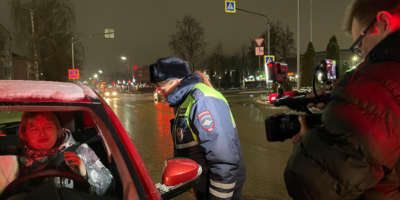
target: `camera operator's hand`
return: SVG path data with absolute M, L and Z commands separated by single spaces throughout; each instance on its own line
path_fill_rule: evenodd
M 292 140 L 293 144 L 297 143 L 297 142 L 304 134 L 310 130 L 310 129 L 307 123 L 306 119 L 304 115 L 299 115 L 298 119 L 300 123 L 301 127 L 300 132 L 294 136 L 293 135 Z
M 321 103 L 313 104 L 315 103 L 311 103 L 307 104 L 308 105 L 306 106 L 310 108 L 314 107 L 319 109 L 322 110 L 326 107 L 326 104 L 325 103 Z M 325 95 L 326 89 L 324 86 L 323 88 L 321 88 L 316 91 L 318 96 Z M 314 92 L 313 92 L 306 94 L 306 98 L 316 98 Z

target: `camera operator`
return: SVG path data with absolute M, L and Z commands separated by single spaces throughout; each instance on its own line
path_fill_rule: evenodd
M 346 31 L 351 33 L 355 42 L 351 48 L 358 47 L 366 58 L 355 70 L 347 73 L 339 79 L 330 95 L 332 99 L 325 108 L 322 104 L 308 106 L 316 106 L 324 109 L 322 117 L 323 125 L 310 130 L 303 117 L 298 117 L 302 127 L 300 133 L 293 137 L 294 147 L 284 174 L 286 184 L 289 195 L 294 199 L 332 200 L 341 199 L 400 199 L 400 87 L 400 0 L 355 0 L 351 7 L 346 23 Z M 312 98 L 313 94 L 307 97 Z

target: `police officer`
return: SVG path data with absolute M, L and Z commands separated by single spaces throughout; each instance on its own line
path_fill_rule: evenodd
M 203 167 L 203 172 L 199 183 L 195 188 L 197 199 L 241 199 L 242 193 L 242 188 L 246 178 L 246 173 L 239 139 L 235 122 L 232 115 L 228 103 L 221 93 L 213 89 L 211 85 L 202 73 L 198 72 L 192 74 L 187 62 L 175 57 L 160 59 L 149 67 L 151 82 L 159 88 L 169 104 L 174 110 L 175 118 L 171 120 L 171 128 L 174 146 L 174 157 L 186 157 L 194 160 Z

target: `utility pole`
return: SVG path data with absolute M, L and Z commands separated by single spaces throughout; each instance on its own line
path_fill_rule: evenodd
M 129 60 L 127 60 L 128 62 L 128 66 L 127 64 L 128 70 L 128 77 L 127 84 L 128 82 L 127 89 L 127 91 L 129 95 L 129 91 L 130 83 L 129 83 L 131 79 L 130 74 L 130 69 Z
M 297 81 L 297 89 L 300 90 L 300 80 L 301 82 L 300 73 L 300 7 L 299 0 L 298 1 L 298 13 L 297 20 L 297 76 L 298 74 Z
M 74 37 L 72 37 L 71 42 L 71 46 L 72 60 L 72 69 L 76 69 L 74 67 Z
M 76 69 L 74 67 L 74 37 L 72 37 L 71 42 L 71 46 L 72 60 L 72 69 Z M 75 83 L 75 79 L 73 79 L 73 83 Z

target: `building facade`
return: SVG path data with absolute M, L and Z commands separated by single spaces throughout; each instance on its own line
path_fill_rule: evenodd
M 134 71 L 134 75 L 135 83 L 143 84 L 147 82 L 148 83 L 150 83 L 150 76 L 149 69 L 149 65 L 144 65 L 140 67 L 139 67 L 135 70 Z
M 14 78 L 14 74 L 12 64 L 12 59 L 11 42 L 12 38 L 11 36 L 11 32 L 0 20 L 0 79 L 7 80 L 13 79 Z
M 13 75 L 15 80 L 35 80 L 35 78 L 33 70 L 33 66 L 31 62 L 30 63 L 26 57 L 22 57 L 14 53 L 12 53 L 12 64 L 14 73 Z

